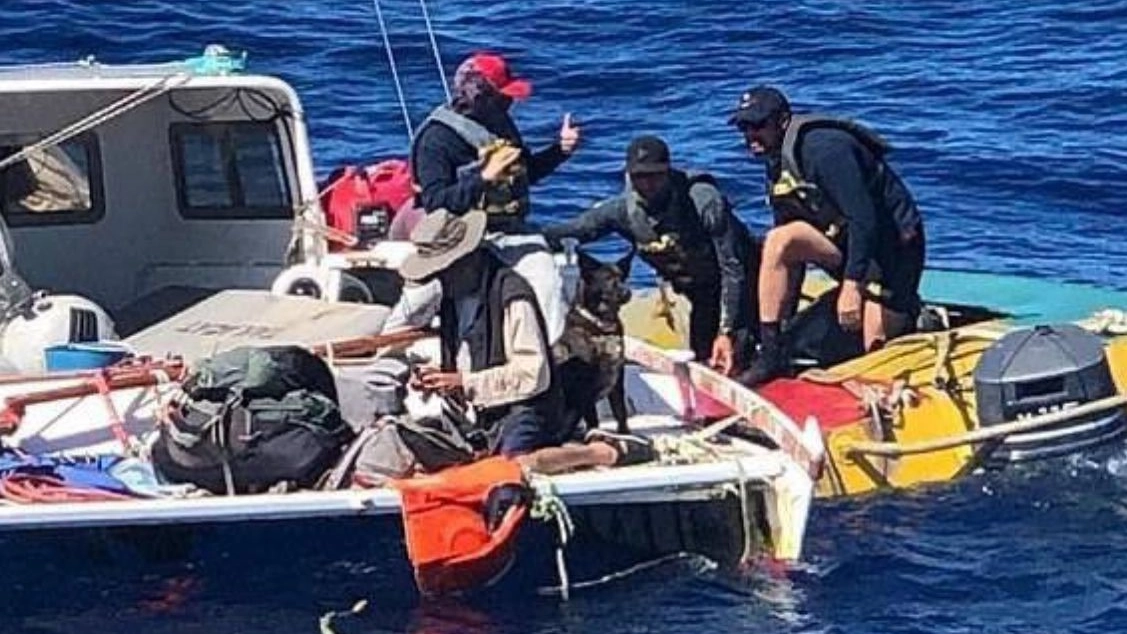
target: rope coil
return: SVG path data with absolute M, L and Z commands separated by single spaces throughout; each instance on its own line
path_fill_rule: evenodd
M 1094 313 L 1086 320 L 1082 321 L 1079 325 L 1086 330 L 1098 334 L 1111 335 L 1115 336 L 1127 334 L 1127 311 L 1116 309 L 1105 309 Z

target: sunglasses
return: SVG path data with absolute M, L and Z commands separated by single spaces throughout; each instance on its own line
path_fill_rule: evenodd
M 774 117 L 767 117 L 767 118 L 754 122 L 742 121 L 738 122 L 737 127 L 741 132 L 754 131 L 758 131 L 768 127 Z

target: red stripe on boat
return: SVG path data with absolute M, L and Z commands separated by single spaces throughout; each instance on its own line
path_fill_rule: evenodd
M 858 398 L 841 386 L 817 383 L 800 379 L 781 378 L 759 387 L 755 391 L 768 400 L 797 423 L 801 425 L 808 416 L 814 416 L 823 431 L 840 427 L 856 422 L 865 415 L 863 405 Z

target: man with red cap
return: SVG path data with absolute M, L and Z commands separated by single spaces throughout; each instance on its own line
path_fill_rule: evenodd
M 530 186 L 549 175 L 571 155 L 579 143 L 580 131 L 565 114 L 556 142 L 534 153 L 526 146 L 508 110 L 514 101 L 529 98 L 532 88 L 527 80 L 515 77 L 503 56 L 480 52 L 463 61 L 454 75 L 451 103 L 437 107 L 422 124 L 411 146 L 412 175 L 419 189 L 417 204 L 429 213 L 442 208 L 459 216 L 475 209 L 487 212 L 487 239 L 500 257 L 531 284 L 547 321 L 549 338 L 553 343 L 562 333 L 567 310 L 562 281 L 543 236 L 528 224 Z

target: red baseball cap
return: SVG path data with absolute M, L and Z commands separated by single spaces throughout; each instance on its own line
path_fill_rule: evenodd
M 526 99 L 531 95 L 532 89 L 531 83 L 524 79 L 519 79 L 512 76 L 507 63 L 502 56 L 486 53 L 478 53 L 469 58 L 468 63 L 478 72 L 495 88 L 501 93 L 519 101 Z

